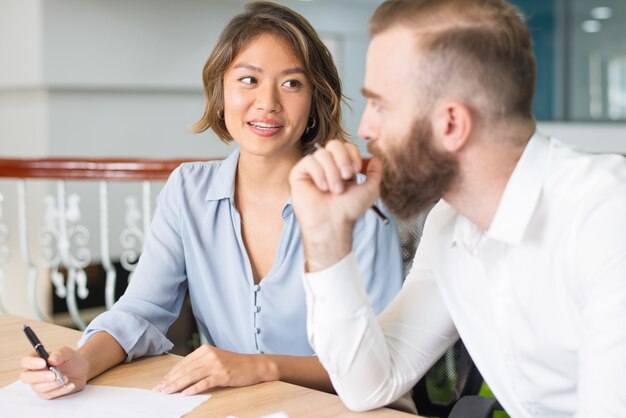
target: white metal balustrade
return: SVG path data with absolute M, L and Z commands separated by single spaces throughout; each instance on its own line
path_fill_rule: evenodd
M 83 329 L 87 326 L 78 309 L 77 298 L 85 299 L 89 293 L 85 268 L 97 257 L 106 274 L 103 305 L 108 309 L 114 304 L 117 275 L 111 255 L 110 183 L 115 182 L 140 182 L 140 197 L 130 196 L 125 197 L 125 210 L 122 230 L 119 237 L 122 249 L 119 260 L 124 269 L 131 274 L 139 257 L 152 215 L 154 200 L 153 183 L 165 181 L 173 169 L 186 160 L 116 160 L 70 159 L 0 159 L 0 179 L 10 179 L 9 185 L 14 182 L 16 201 L 10 201 L 0 192 L 0 313 L 8 313 L 4 303 L 6 282 L 9 278 L 5 271 L 10 259 L 15 256 L 10 249 L 19 247 L 19 258 L 26 268 L 28 300 L 34 315 L 41 320 L 48 320 L 37 301 L 37 290 L 41 280 L 40 271 L 46 272 L 43 277 L 51 280 L 54 291 L 59 298 L 65 299 L 69 313 L 78 328 Z M 66 187 L 69 180 L 93 183 L 98 189 L 98 225 L 93 225 L 99 232 L 98 254 L 94 255 L 88 246 L 94 235 L 84 221 L 81 206 L 81 195 L 68 192 Z M 29 205 L 37 206 L 44 223 L 36 233 L 41 251 L 37 257 L 31 254 L 29 239 L 31 222 L 28 218 Z M 28 201 L 28 187 L 30 181 L 45 180 L 53 186 L 53 194 L 45 196 L 38 202 Z M 17 223 L 9 224 L 5 215 L 8 205 L 14 205 L 17 213 Z M 22 280 L 12 276 L 10 280 Z

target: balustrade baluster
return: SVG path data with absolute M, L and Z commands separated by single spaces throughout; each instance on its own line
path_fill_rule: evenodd
M 115 302 L 115 291 L 117 275 L 110 256 L 109 239 L 109 209 L 108 186 L 108 181 L 101 181 L 99 190 L 100 198 L 100 246 L 102 262 L 103 267 L 106 273 L 105 286 L 105 305 L 107 309 L 110 309 Z
M 28 270 L 27 287 L 28 297 L 29 303 L 37 319 L 43 321 L 47 320 L 40 307 L 37 298 L 37 293 L 39 274 L 39 270 L 30 257 L 29 233 L 27 211 L 26 188 L 26 180 L 22 179 L 17 181 L 18 228 L 20 239 L 20 249 L 21 257 Z

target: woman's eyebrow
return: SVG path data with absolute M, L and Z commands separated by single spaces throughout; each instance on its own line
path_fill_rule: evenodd
M 256 72 L 263 73 L 263 70 L 259 67 L 250 64 L 244 63 L 239 63 L 235 65 L 234 64 L 233 69 L 237 69 L 241 68 L 250 70 Z M 301 67 L 294 67 L 283 70 L 280 75 L 301 74 L 306 74 L 306 70 Z
M 236 64 L 233 68 L 234 69 L 242 68 L 257 72 L 263 72 L 261 68 L 254 66 L 250 64 L 242 63 L 238 63 L 240 64 Z

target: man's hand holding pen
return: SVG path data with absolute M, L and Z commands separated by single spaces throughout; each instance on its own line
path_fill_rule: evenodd
M 334 140 L 312 154 L 305 157 L 292 169 L 289 180 L 291 188 L 292 203 L 302 231 L 305 253 L 307 260 L 307 271 L 318 271 L 338 262 L 351 251 L 353 226 L 356 222 L 374 203 L 379 195 L 379 187 L 382 175 L 382 163 L 374 157 L 367 166 L 367 181 L 358 185 L 354 179 L 362 164 L 358 148 L 352 144 Z

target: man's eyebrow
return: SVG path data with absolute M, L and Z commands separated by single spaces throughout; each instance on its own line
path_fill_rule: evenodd
M 382 100 L 382 96 L 376 93 L 371 91 L 364 87 L 361 88 L 361 93 L 365 98 L 369 99 Z
M 259 73 L 263 73 L 262 69 L 253 65 L 244 63 L 239 63 L 234 66 L 233 69 L 237 69 L 241 68 L 250 70 Z M 306 70 L 301 67 L 293 67 L 282 71 L 280 75 L 301 74 L 306 74 Z

